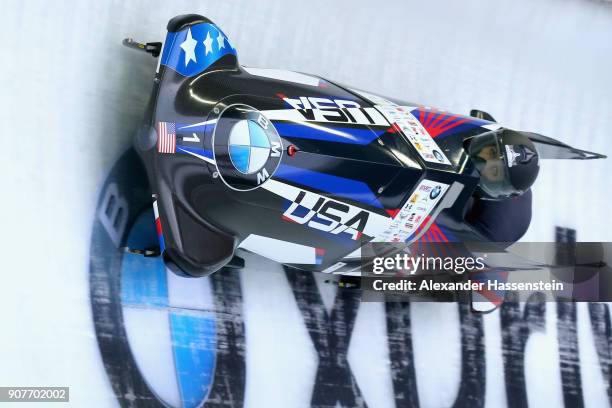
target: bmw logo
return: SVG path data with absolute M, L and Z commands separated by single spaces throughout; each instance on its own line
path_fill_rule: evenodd
M 433 154 L 438 161 L 440 162 L 444 162 L 444 158 L 440 152 L 436 150 L 433 150 Z
M 430 199 L 434 199 L 438 197 L 440 195 L 441 191 L 442 190 L 440 186 L 435 186 L 430 193 Z
M 114 394 L 121 407 L 183 407 L 221 406 L 220 401 L 232 401 L 222 406 L 242 406 L 244 402 L 246 372 L 245 353 L 246 344 L 242 311 L 242 292 L 239 274 L 227 268 L 206 278 L 181 278 L 167 270 L 161 258 L 146 257 L 131 254 L 119 249 L 125 246 L 142 248 L 157 244 L 157 239 L 151 207 L 150 191 L 145 170 L 136 152 L 131 148 L 117 162 L 102 186 L 92 230 L 89 284 L 93 320 L 102 361 Z
M 251 120 L 244 119 L 234 124 L 230 132 L 229 141 L 229 153 L 232 163 L 237 170 L 244 174 L 252 174 L 262 169 L 268 160 L 270 153 L 270 141 L 264 129 L 257 123 Z
M 263 114 L 254 108 L 243 104 L 235 104 L 227 107 L 219 114 L 213 135 L 213 147 L 216 165 L 220 177 L 227 186 L 237 191 L 247 191 L 255 189 L 265 183 L 274 173 L 280 162 L 282 154 L 282 144 L 281 139 L 273 125 Z

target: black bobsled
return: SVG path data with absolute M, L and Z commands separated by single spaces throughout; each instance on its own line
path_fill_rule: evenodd
M 484 112 L 475 111 L 474 116 L 459 115 L 354 89 L 316 76 L 280 70 L 240 66 L 235 48 L 221 29 L 203 16 L 189 15 L 172 18 L 164 44 L 127 44 L 160 55 L 149 108 L 135 143 L 145 165 L 152 186 L 160 250 L 167 264 L 179 273 L 204 277 L 231 262 L 238 247 L 286 264 L 314 271 L 349 273 L 355 269 L 349 261 L 358 257 L 361 246 L 368 242 L 414 242 L 425 238 L 437 241 L 476 241 L 485 239 L 464 221 L 466 206 L 479 181 L 479 174 L 463 145 L 476 135 L 505 129 Z M 524 132 L 542 151 L 544 158 L 596 158 L 602 155 L 578 150 L 547 137 Z

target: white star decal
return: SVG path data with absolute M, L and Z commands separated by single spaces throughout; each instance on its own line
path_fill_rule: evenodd
M 210 36 L 210 32 L 207 32 L 207 34 L 206 38 L 203 42 L 204 45 L 206 50 L 205 52 L 205 56 L 206 55 L 211 52 L 212 52 L 212 39 Z
M 225 48 L 225 37 L 219 31 L 219 33 L 216 39 L 217 39 L 219 50 L 221 50 L 221 48 Z
M 188 29 L 187 36 L 185 40 L 179 47 L 185 52 L 185 67 L 191 61 L 197 62 L 195 52 L 195 48 L 197 44 L 197 41 L 193 39 L 190 29 Z

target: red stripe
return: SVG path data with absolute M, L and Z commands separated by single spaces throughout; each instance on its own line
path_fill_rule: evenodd
M 296 221 L 284 215 L 282 216 L 282 220 L 283 220 L 288 222 L 297 223 Z
M 432 226 L 432 230 L 435 234 L 437 238 L 441 242 L 448 242 L 448 240 L 446 237 L 437 225 L 438 224 L 433 223 Z
M 436 232 L 435 227 L 434 229 L 435 224 L 432 224 L 429 230 L 428 231 L 431 235 L 432 236 L 434 241 L 437 242 L 439 242 L 439 237 Z
M 158 148 L 158 152 L 161 152 L 161 142 L 162 138 L 161 127 L 161 123 L 160 121 L 157 125 L 158 141 L 157 140 Z
M 438 124 L 446 115 L 441 113 L 439 114 L 438 114 L 437 118 L 435 118 L 430 125 L 431 126 L 433 127 L 438 125 Z
M 428 131 L 432 137 L 435 137 L 443 131 L 441 130 L 445 125 L 447 123 L 451 120 L 453 119 L 453 117 L 449 115 L 442 121 L 442 122 L 435 127 L 426 127 Z
M 157 218 L 155 221 L 156 229 L 158 236 L 161 236 L 163 232 L 162 233 L 162 228 L 160 218 Z
M 482 290 L 478 290 L 476 291 L 496 306 L 499 306 L 503 301 L 503 297 L 502 297 L 498 295 L 494 292 L 489 291 L 486 287 L 486 282 Z
M 423 125 L 426 125 L 428 121 L 429 116 L 429 112 L 426 110 L 424 110 L 423 113 Z
M 425 249 L 425 251 L 426 255 L 434 257 L 438 257 L 439 254 L 437 253 L 435 245 L 428 245 Z M 436 241 L 432 234 L 430 230 L 429 230 L 425 233 L 428 237 L 428 242 L 432 244 L 436 242 Z
M 169 148 L 169 137 L 167 123 L 164 123 L 164 138 L 165 142 L 164 147 L 164 153 L 167 153 Z
M 161 139 L 162 141 L 161 148 L 160 152 L 164 153 L 166 152 L 167 144 L 167 127 L 166 122 L 161 122 L 162 129 L 161 134 Z
M 431 110 L 429 112 L 429 116 L 428 125 L 431 126 L 432 124 L 437 118 L 438 117 L 435 111 Z
M 165 151 L 167 140 L 167 135 L 166 126 L 165 122 L 163 123 L 162 138 L 163 142 L 162 147 L 162 152 L 166 152 Z
M 449 240 L 445 234 L 440 228 L 440 227 L 436 225 L 436 228 L 441 237 L 441 239 L 445 242 L 449 242 Z
M 395 218 L 395 217 L 398 213 L 401 210 L 399 209 L 386 209 L 385 211 L 389 214 L 391 218 Z
M 445 132 L 445 131 L 456 127 L 463 123 L 467 122 L 467 119 L 463 118 L 465 119 L 461 119 L 455 122 L 450 123 L 444 127 L 442 127 L 440 133 Z

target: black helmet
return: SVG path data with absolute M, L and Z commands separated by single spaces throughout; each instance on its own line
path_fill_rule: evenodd
M 482 198 L 498 200 L 520 195 L 529 189 L 537 177 L 539 170 L 539 157 L 535 146 L 528 137 L 519 132 L 501 128 L 497 130 L 481 134 L 469 139 L 468 153 L 474 162 L 481 176 L 478 192 Z

